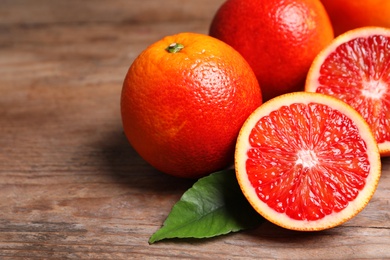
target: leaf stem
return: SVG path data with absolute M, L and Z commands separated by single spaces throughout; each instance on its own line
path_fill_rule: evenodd
M 184 45 L 179 43 L 173 43 L 169 45 L 165 50 L 169 52 L 170 53 L 176 53 L 181 51 L 184 47 Z

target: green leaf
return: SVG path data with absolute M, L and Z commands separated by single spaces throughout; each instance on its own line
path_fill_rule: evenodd
M 260 224 L 263 219 L 250 205 L 242 193 L 236 179 L 234 169 L 214 173 L 206 177 L 199 179 L 190 189 L 186 191 L 178 202 L 173 207 L 162 227 L 150 237 L 149 244 L 165 239 L 174 238 L 207 238 L 238 231 L 254 227 Z

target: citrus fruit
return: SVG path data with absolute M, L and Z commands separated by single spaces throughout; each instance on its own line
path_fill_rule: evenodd
M 241 53 L 251 66 L 256 75 L 261 87 L 264 101 L 285 93 L 303 90 L 306 75 L 312 61 L 319 51 L 325 47 L 333 38 L 333 30 L 327 14 L 319 0 L 227 0 L 216 13 L 210 25 L 209 35 L 217 38 L 227 43 Z
M 261 104 L 262 100 L 260 87 L 252 70 L 249 65 L 241 55 L 231 47 L 223 42 L 207 35 L 194 33 L 180 33 L 175 35 L 167 36 L 149 46 L 134 60 L 129 69 L 124 80 L 121 96 L 121 113 L 124 132 L 129 142 L 143 159 L 162 172 L 179 177 L 197 178 L 229 166 L 233 164 L 235 143 L 239 130 L 249 114 Z
M 381 162 L 378 149 L 373 135 L 366 122 L 357 111 L 341 100 L 327 95 L 317 93 L 297 92 L 279 96 L 263 104 L 250 115 L 240 131 L 237 141 L 235 156 L 235 164 L 237 179 L 244 194 L 255 210 L 268 220 L 282 227 L 293 230 L 308 231 L 324 230 L 339 225 L 352 218 L 365 207 L 376 189 L 381 173 Z
M 372 26 L 390 27 L 390 1 L 386 0 L 321 0 L 330 17 L 334 29 L 335 35 L 339 35 L 347 31 L 361 27 Z
M 305 90 L 309 92 L 318 92 L 334 96 L 344 101 L 356 109 L 367 121 L 375 135 L 382 156 L 390 155 L 390 29 L 377 27 L 364 27 L 349 31 L 339 36 L 317 56 L 312 65 L 308 74 Z

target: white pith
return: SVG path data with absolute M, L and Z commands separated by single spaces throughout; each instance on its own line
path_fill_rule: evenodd
M 318 160 L 317 156 L 313 150 L 302 150 L 298 152 L 297 156 L 298 158 L 296 162 L 296 165 L 301 164 L 303 168 L 311 168 L 317 165 L 318 164 Z
M 368 98 L 375 99 L 381 99 L 386 92 L 388 91 L 388 87 L 386 83 L 381 80 L 374 80 L 370 79 L 372 80 L 366 80 L 362 83 L 363 87 L 362 91 L 362 95 Z

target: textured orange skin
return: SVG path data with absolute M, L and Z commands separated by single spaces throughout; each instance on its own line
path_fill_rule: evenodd
M 306 75 L 312 61 L 319 51 L 327 45 L 334 38 L 333 31 L 329 18 L 324 8 L 319 0 L 227 0 L 217 12 L 211 24 L 209 34 L 229 44 L 244 56 L 253 69 L 262 88 L 263 100 L 266 101 L 276 96 L 293 91 L 303 90 Z
M 157 169 L 165 173 L 179 177 L 198 178 L 231 165 L 233 161 L 235 142 L 239 131 L 246 118 L 262 103 L 261 90 L 254 74 L 249 65 L 241 55 L 225 43 L 207 35 L 188 33 L 183 33 L 166 37 L 150 46 L 138 56 L 130 67 L 124 81 L 121 99 L 121 112 L 124 130 L 129 141 L 135 150 L 148 162 Z M 180 43 L 185 46 L 179 53 L 169 53 L 165 50 L 171 43 Z
M 370 26 L 390 27 L 390 1 L 386 0 L 321 0 L 330 17 L 334 30 L 336 36 L 337 36 L 349 30 L 361 27 Z

